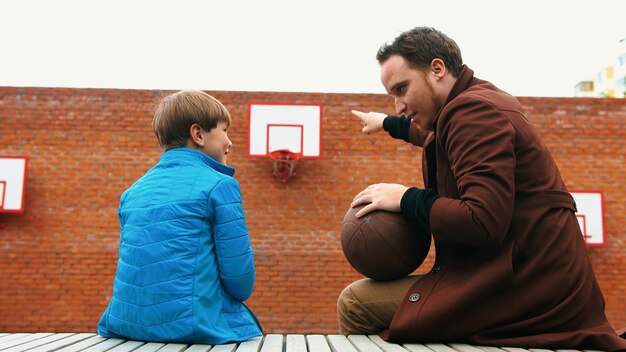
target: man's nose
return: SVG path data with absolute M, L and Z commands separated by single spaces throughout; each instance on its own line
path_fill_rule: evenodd
M 394 98 L 394 100 L 396 112 L 398 115 L 402 115 L 404 112 L 406 108 L 405 104 L 403 103 L 401 99 L 397 98 Z

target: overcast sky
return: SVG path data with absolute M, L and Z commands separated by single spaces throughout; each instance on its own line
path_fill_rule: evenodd
M 439 1 L 405 0 L 321 0 L 309 1 L 249 0 L 174 0 L 109 0 L 105 1 L 33 0 L 0 0 L 0 86 L 89 87 L 152 89 L 181 89 L 355 93 L 385 93 L 379 79 L 379 67 L 374 57 L 379 46 L 404 31 L 416 26 L 432 26 L 451 36 L 460 45 L 465 63 L 474 70 L 477 77 L 489 80 L 516 96 L 573 96 L 575 83 L 592 78 L 600 69 L 615 62 L 621 39 L 626 38 L 626 0 L 493 0 L 445 0 Z

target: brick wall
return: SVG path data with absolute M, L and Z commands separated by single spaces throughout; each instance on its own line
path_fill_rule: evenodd
M 26 203 L 24 214 L 0 214 L 0 331 L 15 332 L 48 331 L 94 331 L 98 320 L 110 297 L 117 256 L 118 226 L 116 214 L 120 193 L 157 161 L 160 153 L 150 127 L 153 106 L 168 92 L 152 90 L 62 89 L 0 87 L 0 155 L 29 155 Z M 228 107 L 235 121 L 228 133 L 235 146 L 228 162 L 237 169 L 236 176 L 241 185 L 249 230 L 256 257 L 258 281 L 249 303 L 268 333 L 335 333 L 337 329 L 335 310 L 336 299 L 344 286 L 358 278 L 343 257 L 339 241 L 341 221 L 353 196 L 370 183 L 391 182 L 422 186 L 419 148 L 392 140 L 383 134 L 367 136 L 361 134 L 359 125 L 349 112 L 350 108 L 392 112 L 391 100 L 384 95 L 245 92 L 210 92 Z M 540 128 L 571 190 L 602 190 L 604 194 L 606 246 L 587 248 L 607 303 L 607 317 L 615 327 L 626 326 L 626 204 L 626 188 L 622 181 L 625 172 L 626 100 L 570 98 L 520 98 L 529 118 Z M 247 105 L 249 101 L 323 103 L 322 159 L 299 162 L 296 177 L 284 185 L 271 176 L 272 168 L 270 160 L 247 157 Z M 432 254 L 424 265 L 425 271 L 432 263 Z

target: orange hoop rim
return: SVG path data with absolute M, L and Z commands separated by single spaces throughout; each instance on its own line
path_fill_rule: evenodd
M 292 152 L 286 149 L 283 149 L 270 152 L 268 154 L 273 161 L 273 174 L 276 178 L 280 179 L 282 183 L 286 183 L 289 179 L 296 175 L 295 168 L 297 161 L 301 158 L 301 154 Z
M 269 157 L 276 161 L 283 162 L 293 162 L 297 161 L 302 157 L 302 153 L 294 153 L 287 149 L 280 149 L 268 153 Z

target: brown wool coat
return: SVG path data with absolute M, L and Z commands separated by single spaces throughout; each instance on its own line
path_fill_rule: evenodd
M 587 256 L 586 247 L 574 213 L 575 205 L 548 150 L 534 128 L 522 113 L 522 107 L 516 99 L 487 82 L 474 78 L 472 69 L 465 67 L 436 119 L 433 133 L 421 135 L 412 123 L 408 137 L 414 145 L 423 146 L 423 172 L 426 187 L 437 188 L 439 196 L 432 207 L 430 220 L 436 252 L 436 258 L 432 271 L 416 282 L 406 295 L 388 330 L 380 334 L 384 339 L 395 342 L 461 342 L 485 345 L 549 348 L 582 348 L 608 350 L 626 349 L 626 341 L 618 337 L 604 315 L 604 301 Z

